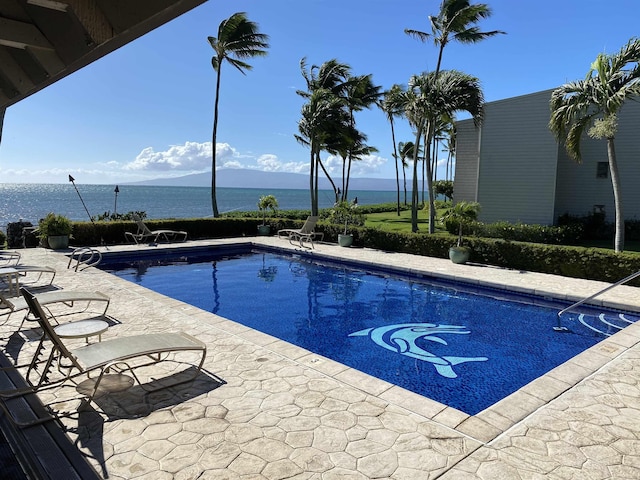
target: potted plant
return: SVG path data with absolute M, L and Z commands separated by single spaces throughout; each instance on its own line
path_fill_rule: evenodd
M 462 246 L 463 225 L 467 222 L 476 220 L 480 209 L 479 203 L 475 202 L 470 202 L 462 201 L 457 203 L 446 211 L 442 218 L 444 222 L 450 221 L 457 222 L 458 226 L 458 237 L 457 244 L 449 248 L 449 255 L 450 259 L 453 263 L 462 264 L 466 263 L 470 257 L 471 251 L 469 247 Z
M 73 228 L 71 221 L 66 217 L 62 215 L 57 215 L 53 213 L 48 213 L 44 218 L 39 221 L 38 231 L 41 242 L 44 246 L 48 246 L 53 249 L 64 249 L 68 248 L 69 242 L 69 238 L 72 232 Z
M 353 242 L 353 235 L 349 233 L 349 225 L 353 225 L 360 226 L 364 225 L 364 215 L 358 211 L 356 200 L 352 203 L 346 201 L 342 201 L 335 204 L 330 213 L 329 220 L 333 223 L 344 224 L 343 233 L 338 234 L 338 243 L 340 246 L 347 247 L 351 246 Z
M 262 213 L 262 218 L 263 220 L 262 225 L 258 225 L 258 235 L 270 235 L 270 225 L 266 225 L 266 213 L 269 209 L 275 214 L 278 207 L 278 203 L 276 197 L 273 195 L 264 195 L 259 198 L 257 206 Z

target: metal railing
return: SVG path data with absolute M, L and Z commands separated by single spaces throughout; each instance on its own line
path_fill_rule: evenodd
M 558 312 L 558 320 L 565 313 L 585 303 L 606 292 L 616 287 L 634 279 L 640 275 L 640 271 L 638 271 L 611 285 L 597 292 L 592 295 L 581 300 Z M 559 325 L 553 328 L 557 330 L 566 328 Z
M 76 262 L 73 268 L 77 272 L 79 269 L 80 265 L 82 265 L 81 271 L 89 267 L 98 265 L 102 259 L 102 253 L 95 249 L 90 247 L 81 247 L 74 249 L 69 258 L 69 262 L 67 268 L 71 268 L 74 261 Z

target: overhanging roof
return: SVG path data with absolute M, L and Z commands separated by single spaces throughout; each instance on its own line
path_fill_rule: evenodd
M 66 0 L 62 1 L 44 0 L 0 0 L 0 113 L 10 106 L 167 22 L 201 4 L 207 0 Z

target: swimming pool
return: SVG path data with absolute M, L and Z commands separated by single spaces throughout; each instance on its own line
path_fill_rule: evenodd
M 150 289 L 238 322 L 473 415 L 479 412 L 603 339 L 608 334 L 638 319 L 631 315 L 585 308 L 562 316 L 566 333 L 554 332 L 558 313 L 566 304 L 542 298 L 423 278 L 409 277 L 387 269 L 366 271 L 357 265 L 343 265 L 301 255 L 291 255 L 253 249 L 220 253 L 192 252 L 136 259 L 106 258 L 102 269 Z

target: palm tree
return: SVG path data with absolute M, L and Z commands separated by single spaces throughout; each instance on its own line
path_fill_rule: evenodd
M 497 30 L 482 32 L 477 25 L 481 20 L 490 17 L 492 12 L 487 4 L 471 4 L 469 0 L 443 0 L 440 6 L 440 10 L 437 16 L 429 16 L 431 28 L 431 34 L 417 30 L 405 29 L 405 33 L 416 38 L 421 41 L 425 42 L 431 37 L 438 48 L 438 58 L 434 74 L 435 80 L 439 76 L 444 49 L 450 41 L 456 41 L 467 44 L 476 43 L 499 34 L 504 34 L 505 32 Z M 426 159 L 430 158 L 431 143 L 434 139 L 434 123 L 430 122 L 424 133 L 424 140 L 427 152 Z M 432 221 L 430 221 L 430 233 L 433 229 Z M 431 183 L 433 179 L 429 178 L 427 183 Z
M 369 108 L 378 101 L 381 95 L 381 87 L 374 84 L 370 75 L 362 75 L 358 76 L 350 76 L 344 84 L 343 96 L 349 115 L 351 128 L 356 131 L 354 112 Z M 352 162 L 355 158 L 353 153 L 350 149 L 348 153 L 346 178 L 342 196 L 344 200 L 347 200 L 351 167 Z M 367 147 L 363 142 L 357 141 L 352 144 L 358 148 L 358 158 L 378 150 L 371 147 Z M 367 140 L 363 133 L 358 136 L 364 136 L 364 140 Z
M 437 17 L 429 16 L 432 34 L 412 29 L 405 29 L 405 33 L 424 42 L 432 37 L 435 45 L 439 47 L 438 58 L 435 73 L 436 78 L 440 71 L 444 48 L 452 40 L 462 43 L 475 43 L 504 32 L 497 30 L 486 32 L 481 32 L 476 24 L 482 19 L 490 17 L 492 12 L 488 5 L 484 4 L 471 5 L 469 0 L 443 0 Z
M 384 92 L 383 97 L 378 102 L 379 107 L 384 111 L 390 124 L 393 146 L 394 150 L 393 155 L 395 162 L 395 166 L 397 193 L 397 215 L 400 216 L 400 190 L 399 167 L 399 162 L 398 151 L 395 138 L 394 118 L 402 115 L 403 113 L 401 101 L 401 95 L 403 91 L 402 85 L 394 84 L 388 91 Z M 406 202 L 406 183 L 405 185 L 405 204 Z
M 606 139 L 609 165 L 615 205 L 615 233 L 614 248 L 617 253 L 624 249 L 624 221 L 622 200 L 621 181 L 616 157 L 614 140 L 617 132 L 617 114 L 627 99 L 640 97 L 640 39 L 634 37 L 617 53 L 612 55 L 600 54 L 593 63 L 585 79 L 563 85 L 552 93 L 550 104 L 551 110 L 550 128 L 558 140 L 564 143 L 567 152 L 576 162 L 581 162 L 580 140 L 585 130 L 591 138 Z
M 348 200 L 349 180 L 352 161 L 357 160 L 361 160 L 363 156 L 369 155 L 378 151 L 375 147 L 370 146 L 365 143 L 367 139 L 366 135 L 361 132 L 350 125 L 340 140 L 341 144 L 337 146 L 335 152 L 339 154 L 343 159 L 342 174 L 342 191 L 340 199 L 343 202 Z
M 399 142 L 398 147 L 399 155 L 403 169 L 404 196 L 404 204 L 407 205 L 407 197 L 406 174 L 406 169 L 409 165 L 407 159 L 414 159 L 414 150 L 415 146 L 413 142 L 409 141 L 410 142 Z M 422 152 L 420 148 L 417 154 L 419 159 Z
M 418 173 L 417 169 L 420 140 L 424 132 L 429 131 L 438 120 L 444 116 L 453 117 L 456 111 L 465 111 L 471 114 L 477 125 L 481 123 L 484 100 L 478 79 L 465 73 L 453 70 L 446 70 L 437 75 L 433 72 L 413 76 L 409 82 L 409 88 L 405 97 L 405 113 L 416 133 L 414 153 L 412 203 L 412 232 L 418 232 L 417 217 L 418 195 Z M 429 196 L 429 233 L 435 233 L 435 198 L 432 185 L 433 177 L 430 160 L 430 142 L 425 140 L 425 160 L 427 168 L 427 188 Z
M 209 35 L 208 40 L 215 53 L 211 60 L 212 66 L 216 74 L 216 86 L 212 135 L 212 170 L 211 193 L 213 216 L 219 217 L 216 195 L 216 152 L 219 98 L 220 88 L 221 68 L 225 60 L 245 75 L 247 70 L 251 70 L 252 66 L 242 60 L 266 55 L 268 46 L 268 36 L 258 32 L 258 25 L 248 20 L 245 12 L 238 12 L 220 23 L 217 38 Z
M 480 203 L 474 202 L 460 201 L 446 211 L 441 219 L 444 222 L 451 220 L 458 223 L 458 238 L 456 246 L 459 247 L 462 245 L 462 241 L 463 227 L 465 223 L 476 220 L 480 209 Z
M 318 215 L 318 190 L 319 170 L 322 169 L 332 185 L 338 200 L 338 189 L 322 163 L 320 156 L 322 149 L 335 153 L 342 137 L 347 136 L 348 121 L 343 95 L 351 70 L 349 65 L 341 63 L 334 58 L 319 65 L 307 66 L 306 58 L 302 58 L 300 62 L 301 73 L 307 85 L 307 91 L 298 90 L 296 93 L 309 101 L 302 107 L 302 117 L 299 123 L 299 129 L 300 135 L 295 135 L 296 139 L 301 143 L 310 147 L 311 153 L 310 162 L 310 190 L 312 215 Z
M 453 181 L 453 158 L 455 157 L 456 145 L 456 128 L 454 123 L 452 123 L 447 131 L 446 144 L 445 148 L 447 152 L 447 160 L 446 175 L 445 180 L 449 181 Z
M 309 101 L 303 105 L 298 126 L 300 134 L 294 137 L 302 144 L 310 147 L 310 178 L 311 215 L 318 215 L 319 208 L 318 203 L 318 189 L 319 169 L 322 168 L 334 187 L 334 192 L 336 188 L 321 162 L 320 157 L 320 152 L 335 141 L 335 138 L 342 134 L 348 127 L 348 115 L 344 109 L 342 100 L 327 89 L 320 88 L 315 90 L 310 94 Z
M 300 62 L 301 73 L 307 84 L 307 92 L 298 90 L 297 94 L 305 98 L 309 98 L 314 90 L 325 89 L 329 90 L 335 95 L 342 96 L 342 92 L 346 87 L 346 83 L 351 74 L 351 68 L 348 64 L 341 63 L 336 59 L 329 60 L 320 65 L 313 65 L 307 68 L 306 58 L 303 57 Z
M 317 209 L 317 199 L 318 171 L 321 167 L 331 183 L 338 199 L 338 190 L 325 168 L 320 159 L 320 151 L 325 150 L 333 154 L 339 154 L 343 160 L 343 170 L 342 199 L 346 199 L 348 193 L 351 162 L 377 150 L 365 144 L 366 136 L 357 130 L 354 113 L 370 106 L 380 97 L 380 87 L 374 85 L 370 75 L 352 76 L 350 66 L 333 59 L 318 65 L 308 66 L 304 57 L 300 62 L 301 72 L 307 86 L 307 91 L 296 91 L 299 95 L 308 100 L 303 110 L 299 128 L 301 136 L 296 136 L 300 142 L 311 147 L 312 155 L 310 173 L 310 182 L 312 202 L 312 212 Z M 322 104 L 318 96 L 314 99 L 315 92 L 322 91 Z M 313 128 L 308 129 L 309 121 L 313 121 Z M 314 138 L 308 137 L 310 133 Z M 344 124 L 345 116 L 347 120 Z

